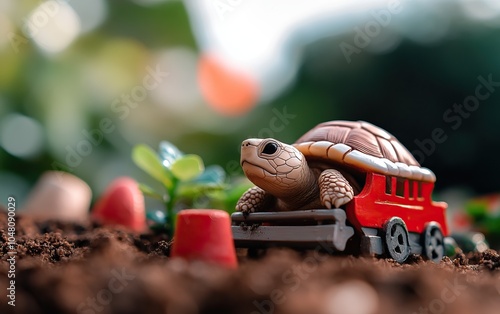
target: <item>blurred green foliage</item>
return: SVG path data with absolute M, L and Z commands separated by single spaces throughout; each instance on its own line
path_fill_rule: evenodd
M 466 205 L 466 211 L 470 218 L 472 218 L 472 222 L 477 230 L 483 232 L 489 236 L 500 238 L 500 210 L 493 211 L 487 202 L 483 200 L 470 200 Z

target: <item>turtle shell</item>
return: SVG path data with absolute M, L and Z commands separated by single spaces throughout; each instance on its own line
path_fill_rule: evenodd
M 347 166 L 365 172 L 373 172 L 386 175 L 397 176 L 414 180 L 435 182 L 435 175 L 428 169 L 420 166 L 411 153 L 392 135 L 386 131 L 367 122 L 361 121 L 332 121 L 320 124 L 301 137 L 294 145 L 300 151 L 304 154 L 307 159 L 317 159 Z

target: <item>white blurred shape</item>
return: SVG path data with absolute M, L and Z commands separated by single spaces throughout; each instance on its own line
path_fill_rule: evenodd
M 462 0 L 463 8 L 467 16 L 473 19 L 481 20 L 485 21 L 493 19 L 500 14 L 500 1 L 496 0 Z
M 192 113 L 195 108 L 201 105 L 201 94 L 197 82 L 197 55 L 191 50 L 184 48 L 175 48 L 160 52 L 154 60 L 154 68 L 158 67 L 164 71 L 167 71 L 169 75 L 166 79 L 159 81 L 156 87 L 150 90 L 152 99 L 157 103 L 173 111 L 180 113 Z
M 78 222 L 85 221 L 88 215 L 92 194 L 90 187 L 81 179 L 69 173 L 54 171 L 47 171 L 39 179 L 26 202 L 24 209 L 27 213 L 36 217 L 66 221 Z
M 43 51 L 50 53 L 57 53 L 65 49 L 76 39 L 79 34 L 81 29 L 79 17 L 73 8 L 65 2 L 52 0 L 41 3 L 30 15 L 29 18 L 25 21 L 27 30 L 27 36 L 31 38 Z
M 379 298 L 377 293 L 374 288 L 365 282 L 358 280 L 354 280 L 345 282 L 336 286 L 326 293 L 325 308 L 325 312 L 329 314 L 375 314 L 379 312 Z
M 43 147 L 44 138 L 42 126 L 34 119 L 18 114 L 11 114 L 3 118 L 0 124 L 0 144 L 6 151 L 14 156 L 21 158 L 27 158 L 35 156 L 40 153 Z
M 101 25 L 107 16 L 108 10 L 107 2 L 103 0 L 87 0 L 83 1 L 73 1 L 69 2 L 70 6 L 74 9 L 80 20 L 81 33 L 85 33 L 90 31 Z
M 500 2 L 497 0 L 482 0 L 493 9 L 496 10 L 497 14 L 500 13 Z

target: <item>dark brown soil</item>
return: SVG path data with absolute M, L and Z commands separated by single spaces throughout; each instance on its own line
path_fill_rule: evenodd
M 400 265 L 390 260 L 352 257 L 333 257 L 310 252 L 300 253 L 286 249 L 270 251 L 266 256 L 258 260 L 240 259 L 240 266 L 235 272 L 199 262 L 189 263 L 169 257 L 169 241 L 164 235 L 135 235 L 118 228 L 103 228 L 89 223 L 81 225 L 34 221 L 21 215 L 17 215 L 16 305 L 15 309 L 7 304 L 8 272 L 8 252 L 5 213 L 0 214 L 0 313 L 121 313 L 249 313 L 357 314 L 390 313 L 400 314 L 411 313 L 500 314 L 500 255 L 494 251 L 444 260 L 438 265 L 424 261 L 415 256 L 406 264 Z

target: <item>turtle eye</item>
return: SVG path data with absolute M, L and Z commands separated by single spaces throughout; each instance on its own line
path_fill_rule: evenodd
M 270 142 L 268 143 L 267 143 L 262 151 L 263 154 L 271 155 L 275 153 L 278 149 L 278 145 L 274 142 Z

